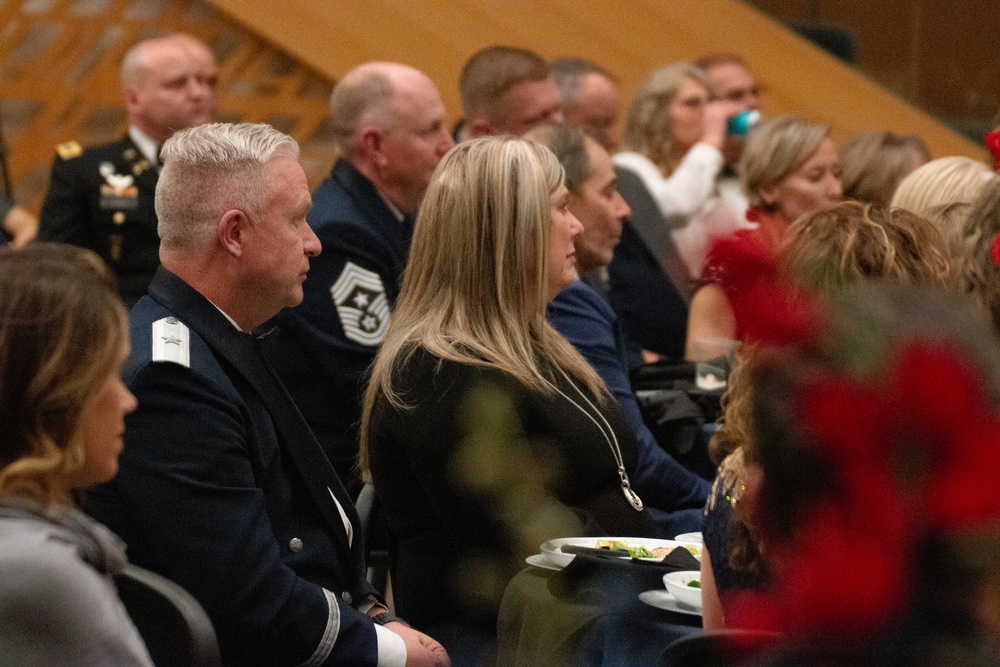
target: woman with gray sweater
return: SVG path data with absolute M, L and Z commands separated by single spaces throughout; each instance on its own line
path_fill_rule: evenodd
M 147 649 L 119 600 L 112 578 L 125 564 L 124 544 L 106 528 L 74 508 L 73 492 L 113 478 L 122 444 L 124 417 L 137 403 L 118 377 L 129 350 L 126 313 L 113 278 L 96 254 L 74 247 L 41 243 L 17 251 L 3 249 L 0 253 L 0 538 L 0 664 L 152 665 Z

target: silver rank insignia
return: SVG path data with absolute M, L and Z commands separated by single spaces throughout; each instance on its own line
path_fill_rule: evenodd
M 190 336 L 188 327 L 174 317 L 167 317 L 156 321 L 152 325 L 152 362 L 167 362 L 176 363 L 190 369 Z
M 383 284 L 379 275 L 347 261 L 341 274 L 330 290 L 345 335 L 348 339 L 367 346 L 376 346 L 382 343 L 390 321 L 390 311 Z

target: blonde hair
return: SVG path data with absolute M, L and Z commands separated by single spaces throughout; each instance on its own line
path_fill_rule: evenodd
M 927 218 L 936 223 L 946 239 L 952 252 L 958 257 L 963 226 L 971 204 L 987 183 L 994 181 L 998 178 L 987 165 L 964 156 L 950 156 L 930 161 L 912 172 L 900 182 L 892 199 L 891 206 L 905 209 Z
M 921 217 L 901 209 L 886 210 L 874 205 L 850 200 L 839 202 L 803 216 L 790 225 L 778 251 L 784 267 L 795 280 L 812 288 L 828 291 L 865 280 L 888 279 L 898 282 L 944 285 L 950 277 L 950 265 L 943 238 L 933 224 Z
M 1000 179 L 992 179 L 984 185 L 977 199 L 973 202 L 963 230 L 958 267 L 958 281 L 962 289 L 971 294 L 989 313 L 996 329 L 1000 333 L 1000 267 L 993 258 L 992 249 L 1000 230 Z
M 364 399 L 359 462 L 363 472 L 367 472 L 369 422 L 377 396 L 397 407 L 406 407 L 393 385 L 393 374 L 420 348 L 437 357 L 455 362 L 497 368 L 535 391 L 554 392 L 553 372 L 562 368 L 603 399 L 608 393 L 598 375 L 576 351 L 545 319 L 552 197 L 563 182 L 563 170 L 554 155 L 541 144 L 509 136 L 472 139 L 453 148 L 439 163 L 419 211 L 405 276 L 385 339 L 375 361 Z
M 825 126 L 790 116 L 780 116 L 764 122 L 750 133 L 740 160 L 739 171 L 743 190 L 752 206 L 769 208 L 761 197 L 760 190 L 777 183 L 797 169 L 815 154 L 821 143 L 829 137 L 829 129 Z
M 711 93 L 712 88 L 707 76 L 701 69 L 690 63 L 679 63 L 655 71 L 644 80 L 636 92 L 630 106 L 621 146 L 622 150 L 638 152 L 658 166 L 664 175 L 668 175 L 677 167 L 677 160 L 672 156 L 673 146 L 673 130 L 670 118 L 670 106 L 683 82 L 688 79 L 695 81 Z
M 842 146 L 840 152 L 844 197 L 888 207 L 896 189 L 909 172 L 903 171 L 912 164 L 911 157 L 919 157 L 921 166 L 931 158 L 926 144 L 918 137 L 913 135 L 900 136 L 886 131 L 873 131 L 855 135 L 847 139 Z
M 127 313 L 118 295 L 114 279 L 100 258 L 91 251 L 60 244 L 36 243 L 16 252 L 9 250 L 0 251 L 0 437 L 0 495 L 20 495 L 43 503 L 71 504 L 68 483 L 85 462 L 84 418 L 109 374 L 114 372 L 127 343 Z

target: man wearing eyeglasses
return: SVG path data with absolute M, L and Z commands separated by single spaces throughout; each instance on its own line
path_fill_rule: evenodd
M 748 110 L 760 110 L 762 89 L 759 85 L 741 57 L 732 53 L 716 53 L 707 55 L 695 61 L 696 65 L 706 73 L 710 81 L 715 98 L 740 104 L 740 112 Z M 722 150 L 728 170 L 732 171 L 741 156 L 746 136 L 729 134 Z

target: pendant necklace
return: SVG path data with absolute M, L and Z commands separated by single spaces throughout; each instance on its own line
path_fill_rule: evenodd
M 617 468 L 623 494 L 631 506 L 637 511 L 643 511 L 643 502 L 636 492 L 631 488 L 629 478 L 623 463 L 623 457 L 615 433 L 603 415 L 571 379 L 561 367 L 557 366 L 561 374 L 583 400 L 597 416 L 596 418 L 582 406 L 556 386 L 556 391 L 579 410 L 598 428 L 612 452 Z

